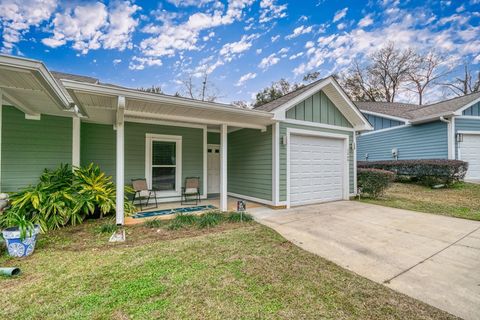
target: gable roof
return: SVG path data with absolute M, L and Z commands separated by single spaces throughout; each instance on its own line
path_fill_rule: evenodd
M 82 82 L 93 83 L 99 83 L 99 79 L 87 76 L 73 74 L 55 71 L 50 71 L 50 72 L 54 77 L 57 80 L 61 82 L 61 80 L 70 80 Z
M 443 116 L 449 116 L 453 115 L 461 109 L 471 104 L 480 99 L 480 92 L 473 93 L 426 105 L 419 106 L 421 105 L 402 103 L 376 102 L 354 102 L 362 112 L 369 112 L 383 114 L 383 115 L 397 117 L 409 120 L 414 123 L 426 122 L 427 121 L 434 120 Z
M 268 111 L 268 112 L 272 111 L 277 108 L 294 98 L 300 95 L 317 84 L 321 82 L 327 78 L 323 78 L 318 80 L 317 80 L 307 85 L 301 87 L 291 92 L 286 94 L 281 97 L 267 103 L 254 108 L 254 109 L 259 110 Z

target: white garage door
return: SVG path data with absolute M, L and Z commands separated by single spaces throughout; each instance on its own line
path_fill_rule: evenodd
M 463 134 L 463 141 L 459 143 L 459 157 L 460 159 L 469 163 L 469 168 L 465 179 L 470 180 L 480 180 L 480 135 Z
M 344 181 L 344 170 L 346 162 L 346 158 L 344 146 L 345 140 L 341 139 L 329 138 L 313 136 L 295 135 L 292 134 L 290 140 L 290 205 L 293 206 L 321 202 L 339 200 L 343 199 Z

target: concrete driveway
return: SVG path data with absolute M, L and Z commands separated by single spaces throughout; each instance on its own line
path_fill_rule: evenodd
M 452 218 L 348 201 L 300 207 L 286 210 L 273 210 L 266 208 L 258 208 L 250 211 L 257 221 L 272 228 L 289 240 L 304 249 L 332 261 L 345 268 L 365 277 L 465 319 L 480 319 L 480 222 Z

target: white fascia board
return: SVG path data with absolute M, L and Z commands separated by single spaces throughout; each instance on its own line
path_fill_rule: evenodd
M 0 65 L 10 67 L 17 68 L 23 70 L 35 71 L 39 74 L 41 79 L 44 80 L 48 87 L 46 88 L 48 92 L 52 99 L 56 100 L 59 105 L 65 109 L 69 109 L 70 105 L 73 101 L 62 89 L 53 76 L 42 62 L 37 60 L 23 58 L 5 55 L 0 55 Z
M 404 122 L 406 124 L 410 123 L 410 120 L 404 118 L 393 116 L 381 113 L 364 110 L 360 109 L 361 112 L 367 114 L 374 116 L 380 117 L 392 120 Z
M 134 89 L 112 87 L 99 84 L 94 84 L 86 83 L 70 80 L 62 80 L 63 85 L 68 89 L 81 92 L 87 93 L 101 94 L 113 96 L 124 96 L 127 98 L 149 102 L 166 103 L 174 105 L 193 107 L 209 110 L 213 110 L 225 112 L 229 112 L 233 114 L 252 115 L 266 119 L 272 119 L 272 113 L 258 110 L 253 110 L 243 109 L 226 104 L 211 102 L 200 101 L 181 97 L 176 97 L 139 91 Z
M 455 116 L 455 113 L 451 112 L 444 112 L 446 113 L 438 114 L 434 115 L 417 119 L 411 121 L 410 123 L 415 125 L 418 124 L 426 123 L 436 121 L 443 117 L 449 118 Z
M 373 131 L 365 132 L 367 133 L 363 133 L 359 136 L 364 136 L 376 134 L 384 132 L 386 132 L 403 128 L 412 126 L 412 124 L 406 124 L 404 125 L 396 126 L 388 128 Z
M 455 115 L 459 115 L 459 116 L 463 115 L 463 111 L 469 108 L 475 104 L 479 102 L 480 102 L 480 98 L 479 98 L 465 105 L 456 111 L 455 110 Z

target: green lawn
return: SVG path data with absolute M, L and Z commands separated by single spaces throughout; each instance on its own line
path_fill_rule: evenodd
M 0 257 L 0 265 L 21 267 L 23 274 L 16 278 L 0 278 L 0 319 L 178 319 L 252 319 L 256 318 L 287 319 L 453 319 L 453 316 L 347 271 L 332 263 L 298 248 L 271 230 L 256 223 L 225 223 L 209 229 L 192 228 L 170 231 L 163 224 L 157 228 L 139 226 L 127 228 L 127 242 L 122 244 L 107 244 L 108 234 L 98 232 L 100 222 L 90 222 L 80 226 L 67 228 L 42 236 L 34 255 L 24 260 L 12 260 L 3 253 Z
M 456 185 L 452 188 L 436 189 L 409 183 L 394 183 L 387 191 L 385 195 L 380 199 L 376 199 L 362 198 L 361 201 L 380 205 L 423 212 L 443 215 L 474 220 L 480 220 L 480 184 L 464 183 Z

